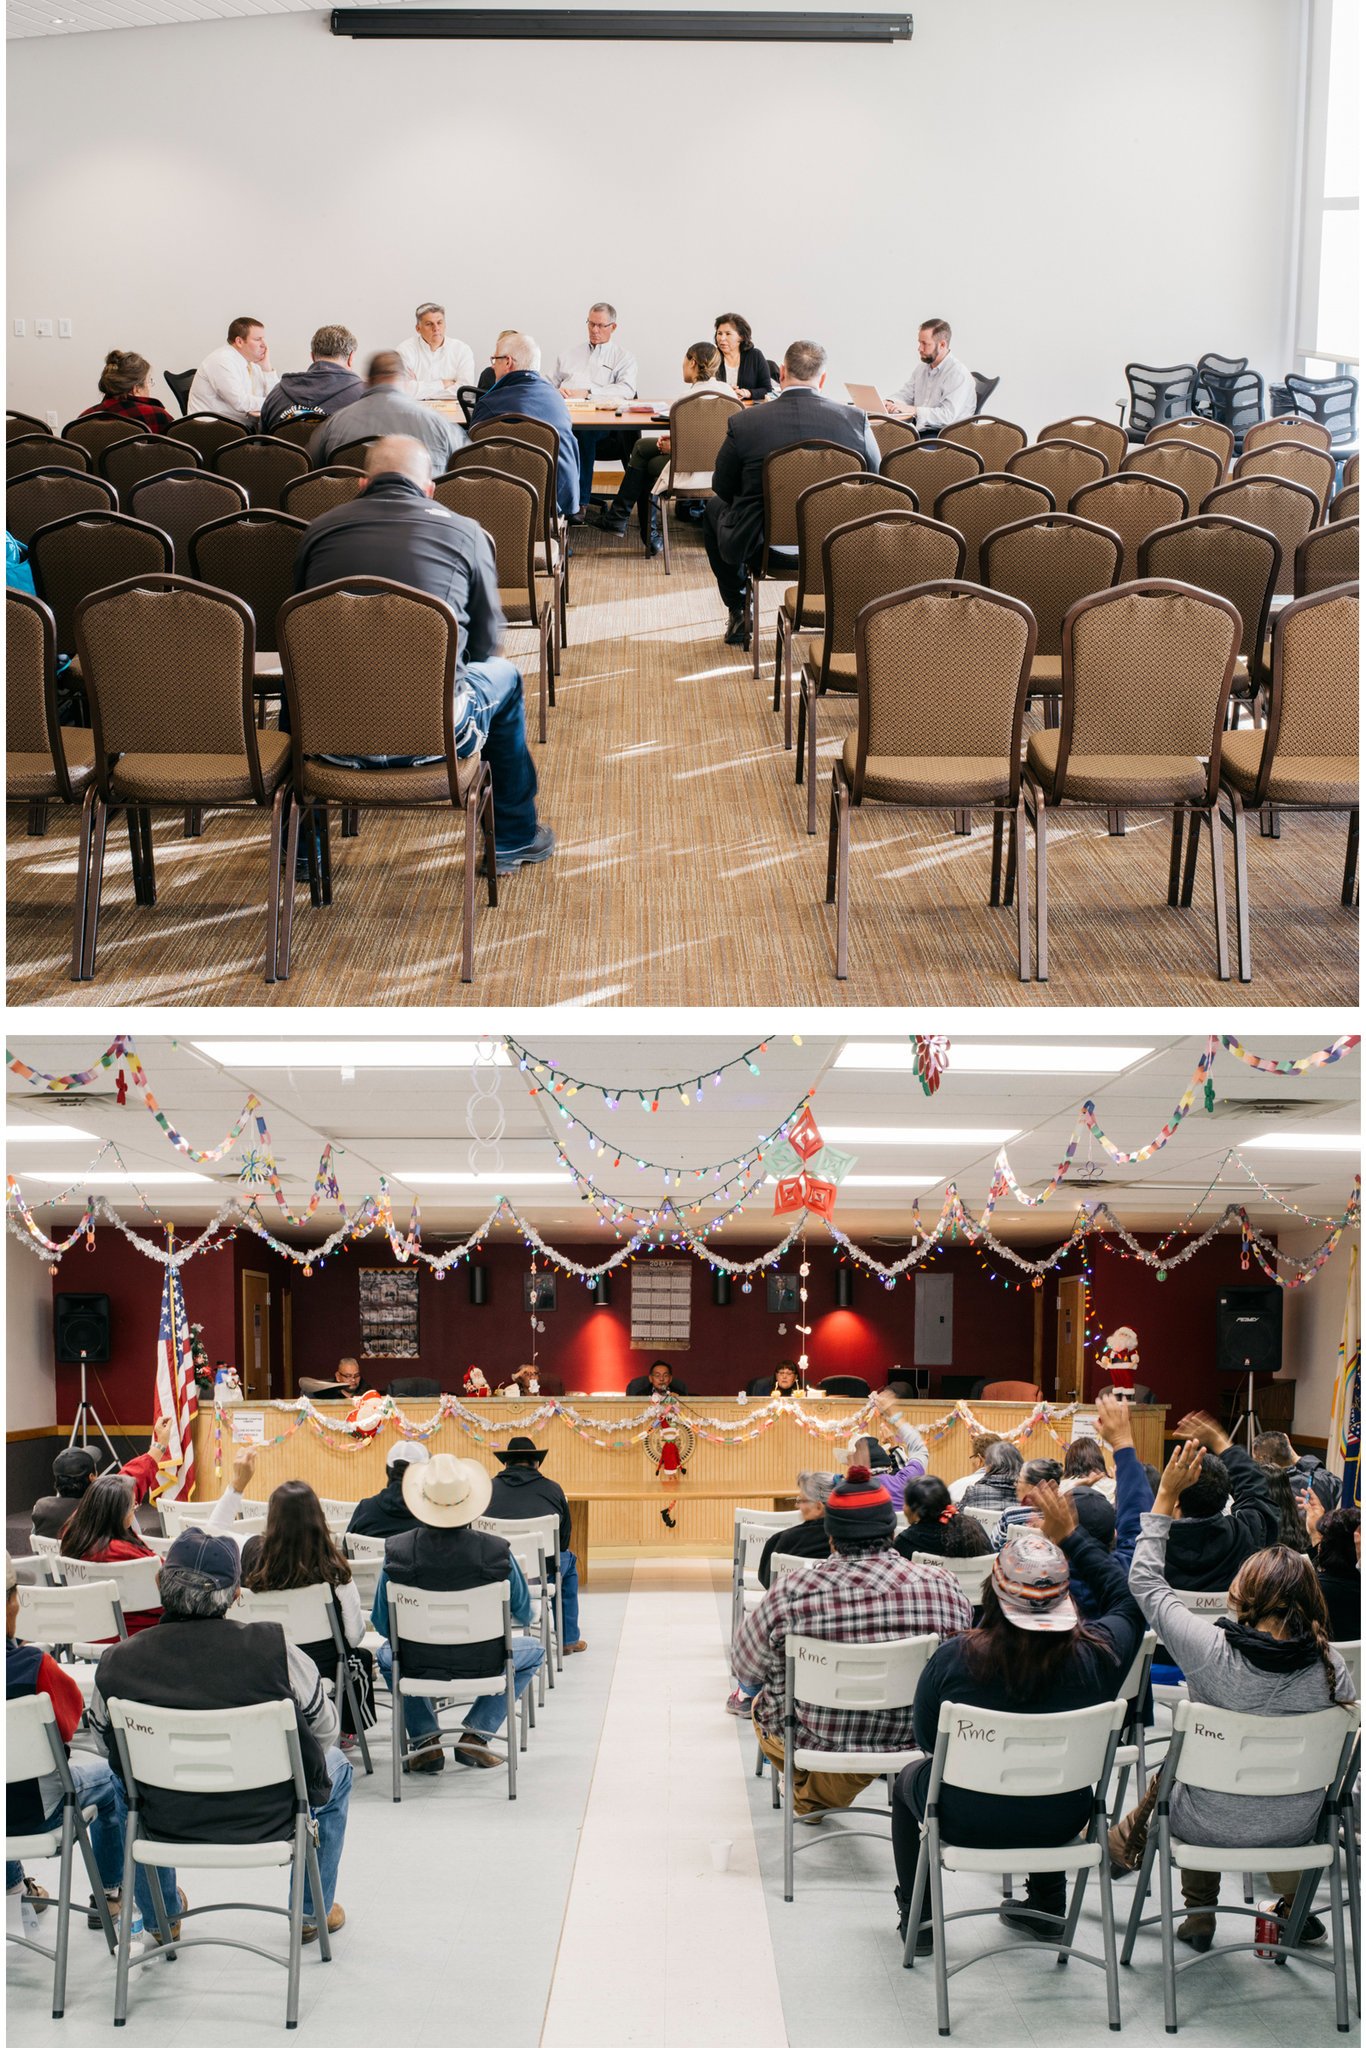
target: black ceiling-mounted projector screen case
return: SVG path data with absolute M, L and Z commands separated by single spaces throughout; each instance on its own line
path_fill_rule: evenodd
M 331 14 L 332 35 L 366 39 L 398 39 L 726 41 L 879 44 L 911 40 L 913 20 L 908 14 L 639 10 L 547 10 L 386 7 L 335 8 Z

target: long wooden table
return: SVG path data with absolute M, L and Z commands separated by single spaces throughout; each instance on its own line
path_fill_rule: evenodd
M 589 1545 L 678 1551 L 730 1543 L 734 1505 L 771 1506 L 793 1496 L 799 1471 L 836 1469 L 862 1404 L 851 1401 L 784 1402 L 772 1425 L 744 1442 L 694 1440 L 685 1475 L 661 1483 L 644 1443 L 612 1448 L 613 1434 L 649 1410 L 645 1401 L 568 1396 L 562 1404 L 573 1410 L 580 1427 L 557 1415 L 530 1422 L 544 1402 L 495 1398 L 468 1404 L 486 1444 L 482 1444 L 454 1417 L 446 1417 L 426 1440 L 430 1450 L 475 1459 L 493 1471 L 499 1469 L 495 1452 L 513 1432 L 527 1435 L 550 1452 L 542 1468 L 563 1487 L 570 1502 L 583 1570 Z M 248 1496 L 262 1501 L 284 1478 L 304 1478 L 324 1497 L 353 1500 L 383 1488 L 385 1460 L 397 1436 L 392 1422 L 359 1447 L 302 1426 L 273 1446 L 268 1441 L 291 1427 L 295 1418 L 283 1409 L 249 1403 L 221 1411 L 221 1463 L 215 1468 L 215 1411 L 201 1410 L 196 1421 L 197 1498 L 216 1499 L 227 1482 L 232 1460 L 231 1417 L 258 1417 L 266 1440 Z M 744 1425 L 764 1416 L 768 1403 L 701 1395 L 679 1403 L 680 1419 Z M 930 1471 L 950 1481 L 971 1470 L 971 1438 L 959 1418 L 929 1446 Z M 1133 1407 L 1134 1440 L 1140 1458 L 1160 1464 L 1167 1410 L 1157 1406 Z M 977 1402 L 971 1410 L 980 1427 L 1007 1433 L 1030 1413 L 1025 1403 Z M 1061 1456 L 1071 1423 L 1060 1422 L 1056 1434 L 1041 1422 L 1021 1445 L 1026 1456 Z M 899 1412 L 910 1422 L 941 1422 L 951 1403 L 931 1400 L 903 1402 Z M 437 1402 L 412 1400 L 398 1404 L 409 1424 L 425 1429 L 437 1417 Z M 843 1425 L 828 1435 L 800 1427 L 803 1408 L 813 1421 Z M 674 1529 L 664 1526 L 660 1510 L 675 1497 Z M 345 1412 L 340 1404 L 319 1404 L 339 1421 Z

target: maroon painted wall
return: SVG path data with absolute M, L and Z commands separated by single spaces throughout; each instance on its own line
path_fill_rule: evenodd
M 1214 1365 L 1214 1297 L 1219 1287 L 1260 1280 L 1259 1272 L 1241 1273 L 1236 1237 L 1212 1243 L 1160 1283 L 1146 1267 L 1093 1247 L 1094 1307 L 1102 1333 L 1128 1322 L 1140 1335 L 1140 1378 L 1178 1414 L 1191 1406 L 1216 1408 L 1220 1388 Z M 240 1358 L 240 1273 L 250 1267 L 272 1276 L 272 1390 L 283 1393 L 282 1295 L 291 1293 L 294 1377 L 329 1377 L 339 1356 L 360 1351 L 356 1265 L 389 1263 L 367 1246 L 335 1258 L 309 1278 L 249 1237 L 192 1263 L 181 1272 L 189 1316 L 203 1324 L 209 1357 Z M 467 1267 L 441 1278 L 421 1270 L 421 1359 L 362 1362 L 367 1380 L 383 1389 L 393 1377 L 432 1376 L 454 1391 L 473 1362 L 495 1383 L 530 1356 L 529 1320 L 522 1308 L 522 1281 L 529 1259 L 520 1245 L 496 1244 L 479 1255 L 490 1274 L 490 1299 L 484 1307 L 471 1306 Z M 110 1295 L 114 1359 L 91 1388 L 107 1421 L 135 1426 L 150 1419 L 161 1270 L 111 1230 L 100 1229 L 93 1254 L 69 1253 L 55 1286 Z M 836 1258 L 823 1249 L 811 1253 L 809 1353 L 814 1381 L 834 1372 L 857 1372 L 877 1387 L 894 1365 L 913 1365 L 913 1281 L 903 1278 L 893 1291 L 855 1269 L 853 1308 L 834 1308 Z M 800 1348 L 793 1318 L 769 1314 L 762 1274 L 747 1297 L 736 1281 L 729 1307 L 714 1306 L 709 1268 L 693 1261 L 690 1350 L 667 1354 L 692 1393 L 730 1394 Z M 541 1370 L 573 1392 L 619 1388 L 648 1365 L 649 1355 L 629 1348 L 629 1268 L 613 1273 L 611 1305 L 596 1308 L 582 1283 L 560 1274 L 557 1310 L 546 1313 L 537 1353 Z M 947 1371 L 964 1375 L 1029 1379 L 1032 1375 L 1033 1289 L 992 1280 L 972 1249 L 957 1245 L 928 1268 L 954 1276 L 954 1363 Z M 1056 1284 L 1044 1281 L 1044 1387 L 1051 1394 L 1056 1332 Z M 76 1398 L 76 1373 L 58 1371 L 58 1419 L 70 1421 Z M 562 1249 L 587 1261 L 602 1256 L 599 1240 Z M 1088 1396 L 1101 1381 L 1093 1366 L 1087 1373 Z

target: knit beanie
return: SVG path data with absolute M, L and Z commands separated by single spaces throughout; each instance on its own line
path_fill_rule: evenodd
M 854 1464 L 831 1490 L 825 1506 L 824 1521 L 826 1533 L 836 1541 L 870 1542 L 880 1538 L 890 1541 L 895 1534 L 896 1518 L 891 1498 L 884 1486 L 874 1479 L 868 1465 Z

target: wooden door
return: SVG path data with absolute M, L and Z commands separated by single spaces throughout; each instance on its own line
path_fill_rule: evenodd
M 1069 1277 L 1059 1281 L 1055 1398 L 1060 1402 L 1084 1400 L 1085 1369 L 1086 1281 L 1079 1277 Z
M 270 1398 L 270 1287 L 268 1275 L 246 1270 L 241 1276 L 241 1298 L 242 1304 L 240 1377 L 245 1399 L 263 1401 Z

